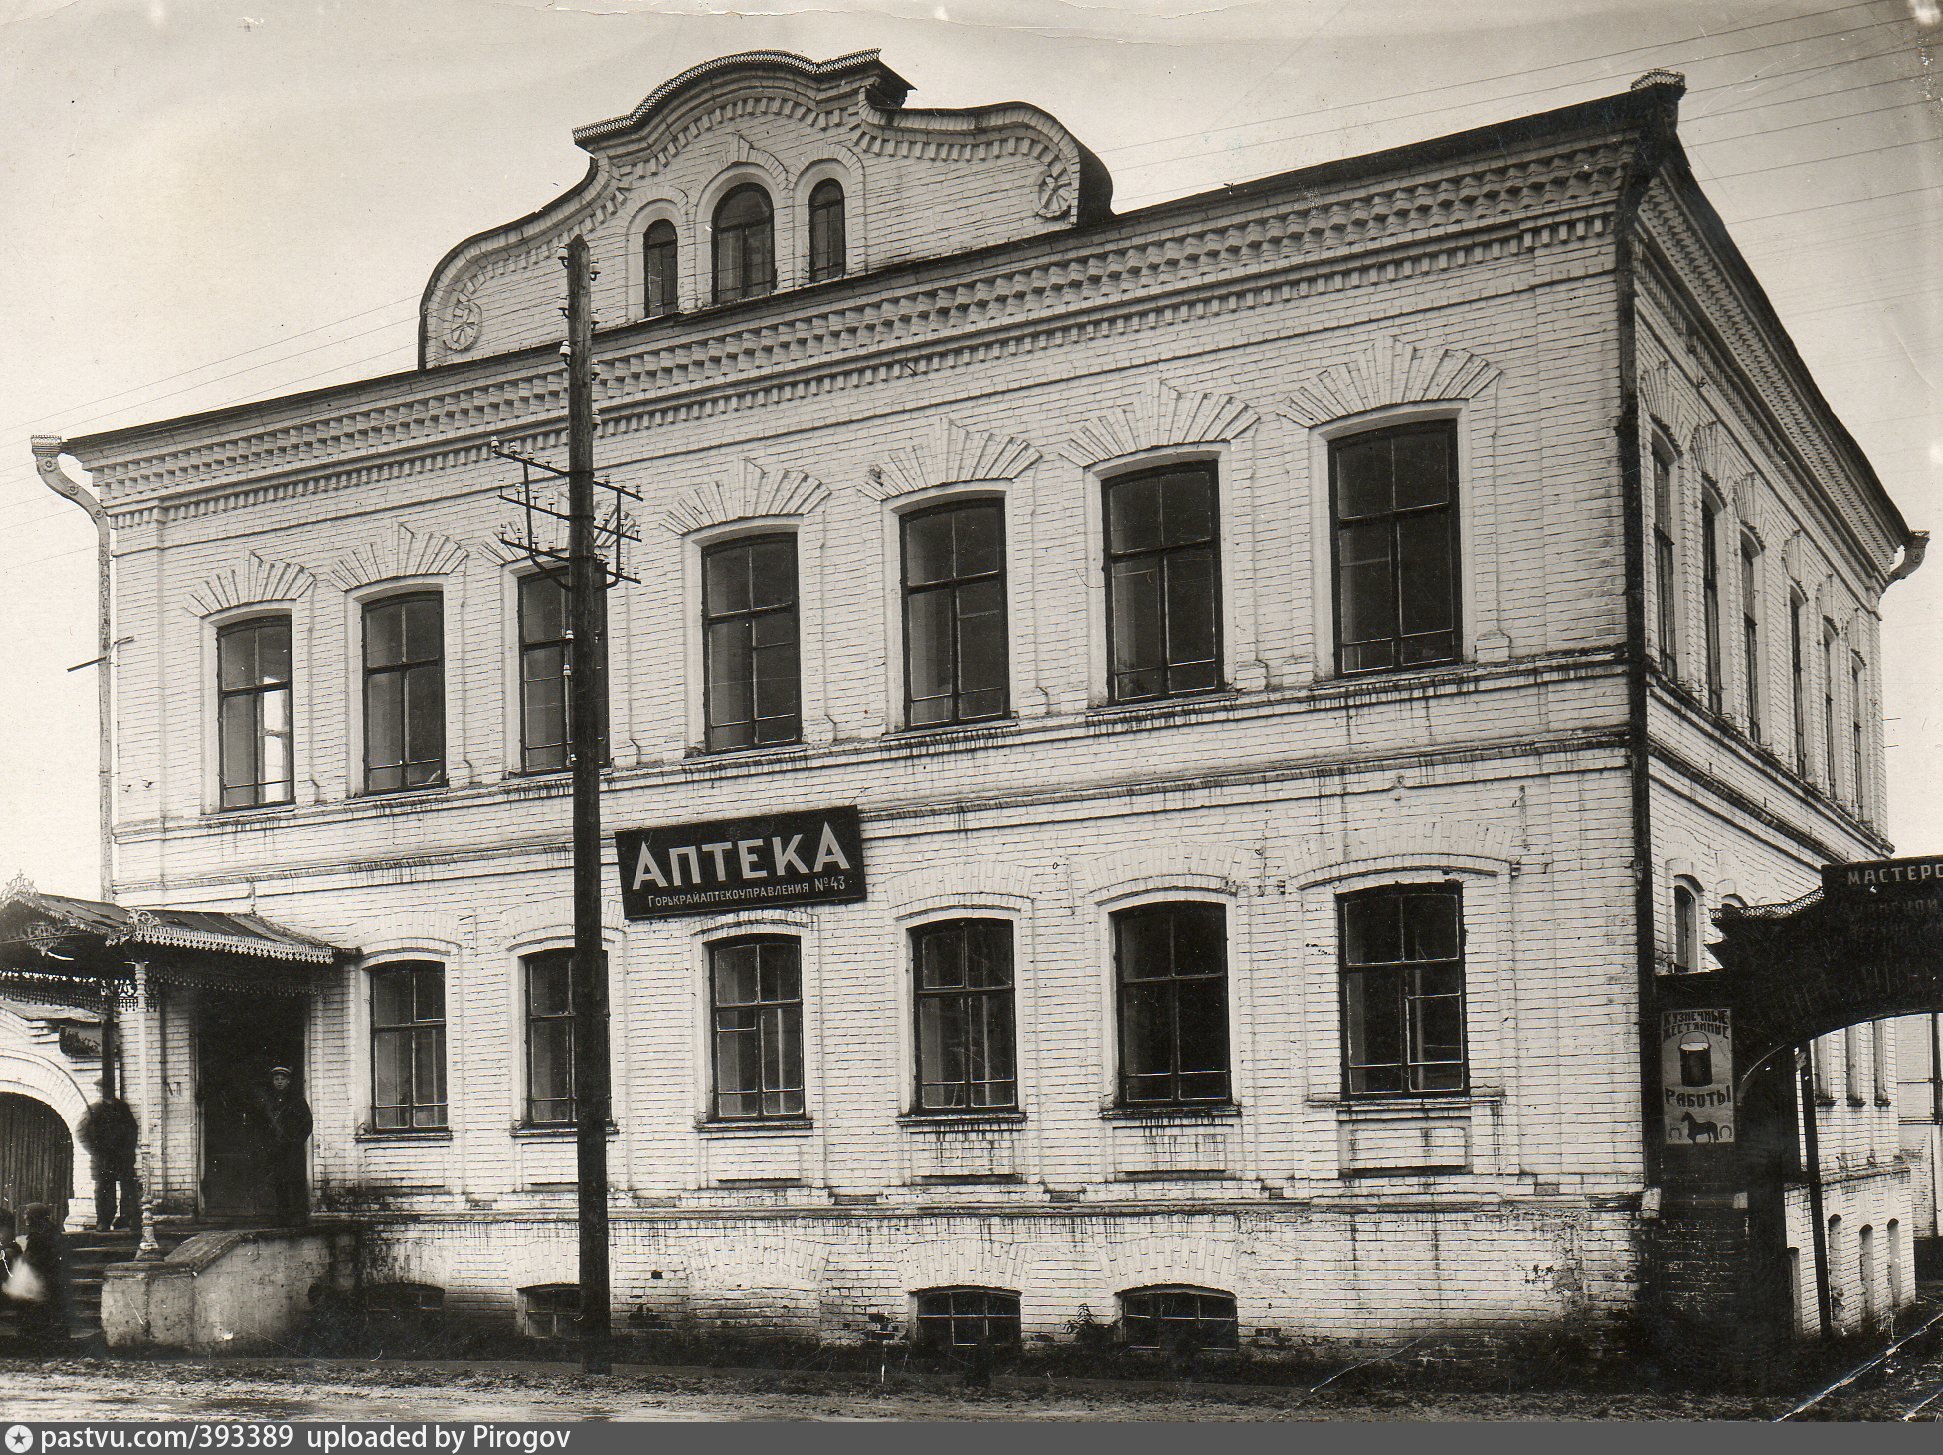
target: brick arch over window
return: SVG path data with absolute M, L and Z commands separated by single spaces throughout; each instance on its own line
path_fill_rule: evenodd
M 1157 1285 L 1188 1285 L 1240 1294 L 1241 1276 L 1235 1238 L 1215 1236 L 1177 1237 L 1150 1235 L 1105 1244 L 1098 1257 L 1103 1292 L 1108 1294 Z
M 798 469 L 774 470 L 745 458 L 732 479 L 703 482 L 683 492 L 663 516 L 663 526 L 678 537 L 711 526 L 749 517 L 804 516 L 816 510 L 829 497 L 829 489 L 819 480 Z
M 1010 1290 L 1029 1288 L 1029 1261 L 1024 1247 L 1004 1244 L 985 1236 L 962 1234 L 929 1238 L 899 1261 L 897 1275 L 902 1289 L 912 1290 L 958 1286 Z
M 469 553 L 463 544 L 435 531 L 414 531 L 402 521 L 396 521 L 391 530 L 360 545 L 342 557 L 328 570 L 329 579 L 346 592 L 394 578 L 447 575 L 459 570 Z
M 1314 882 L 1344 866 L 1398 864 L 1495 869 L 1522 863 L 1507 825 L 1466 820 L 1435 819 L 1406 821 L 1307 840 L 1286 871 L 1293 882 Z
M 1261 857 L 1247 848 L 1218 844 L 1173 842 L 1147 845 L 1113 854 L 1087 864 L 1085 886 L 1089 898 L 1100 899 L 1164 888 L 1199 889 L 1217 893 L 1236 894 L 1240 885 L 1260 877 L 1264 869 Z
M 1015 902 L 1022 906 L 1031 902 L 1034 876 L 1029 869 L 999 860 L 980 859 L 953 861 L 898 875 L 885 882 L 879 891 L 893 916 L 916 913 L 935 906 L 943 906 Z
M 1353 356 L 1327 366 L 1299 381 L 1282 406 L 1282 415 L 1311 429 L 1335 420 L 1394 405 L 1473 398 L 1493 386 L 1501 371 L 1485 357 L 1460 350 L 1413 345 L 1392 336 L 1368 342 Z
M 1230 441 L 1239 438 L 1259 423 L 1259 416 L 1250 404 L 1228 395 L 1182 391 L 1155 376 L 1135 398 L 1104 413 L 1076 430 L 1059 452 L 1084 469 L 1158 448 Z
M 1661 426 L 1676 440 L 1690 437 L 1696 421 L 1676 385 L 1671 364 L 1662 360 L 1641 365 L 1637 375 L 1637 390 L 1642 411 Z
M 968 429 L 948 420 L 938 420 L 912 443 L 892 449 L 866 471 L 862 492 L 875 499 L 887 501 L 934 486 L 964 482 L 1013 480 L 1037 464 L 1043 456 L 1037 447 L 1022 439 Z
M 241 564 L 213 574 L 190 590 L 187 608 L 194 616 L 205 617 L 240 606 L 254 604 L 286 604 L 300 599 L 310 591 L 315 578 L 305 567 L 292 563 L 267 559 L 251 551 Z

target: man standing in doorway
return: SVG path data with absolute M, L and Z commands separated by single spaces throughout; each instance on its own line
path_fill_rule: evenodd
M 78 1139 L 90 1155 L 94 1174 L 97 1232 L 139 1227 L 139 1185 L 136 1179 L 138 1128 L 134 1114 L 127 1103 L 108 1089 L 104 1079 L 102 1096 L 89 1106 L 78 1130 Z
M 307 1190 L 305 1147 L 312 1131 L 312 1113 L 302 1094 L 295 1090 L 291 1068 L 279 1066 L 270 1069 L 268 1088 L 259 1096 L 255 1110 L 269 1176 L 274 1212 L 280 1223 L 301 1224 L 307 1216 Z

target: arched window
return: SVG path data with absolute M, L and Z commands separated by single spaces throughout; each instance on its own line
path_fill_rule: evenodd
M 1675 884 L 1673 892 L 1674 932 L 1674 957 L 1676 968 L 1680 973 L 1692 973 L 1701 970 L 1700 953 L 1699 901 L 1697 891 L 1690 885 L 1683 882 Z
M 915 1343 L 919 1348 L 940 1352 L 979 1347 L 1016 1347 L 1021 1341 L 1020 1296 L 1015 1291 L 975 1287 L 949 1287 L 915 1291 Z
M 1123 1340 L 1129 1348 L 1185 1353 L 1207 1350 L 1234 1350 L 1239 1345 L 1236 1300 L 1230 1292 L 1185 1286 L 1159 1286 L 1125 1291 L 1120 1296 Z
M 218 728 L 221 807 L 234 808 L 289 803 L 293 798 L 291 626 L 288 616 L 268 616 L 230 623 L 218 631 Z
M 845 201 L 842 185 L 832 178 L 817 183 L 811 193 L 809 204 L 810 281 L 817 282 L 842 276 L 846 271 Z
M 679 311 L 677 234 L 672 224 L 664 219 L 651 223 L 643 237 L 643 251 L 645 290 L 645 317 L 654 318 Z
M 758 185 L 747 184 L 733 188 L 716 207 L 713 221 L 714 301 L 721 304 L 768 294 L 775 287 L 773 206 L 767 193 Z

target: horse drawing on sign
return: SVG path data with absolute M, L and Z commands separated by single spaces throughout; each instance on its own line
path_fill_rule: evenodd
M 1687 1140 L 1690 1144 L 1697 1144 L 1703 1140 L 1714 1143 L 1719 1143 L 1721 1135 L 1721 1126 L 1717 1121 L 1697 1119 L 1690 1110 L 1682 1114 L 1680 1121 L 1686 1126 Z

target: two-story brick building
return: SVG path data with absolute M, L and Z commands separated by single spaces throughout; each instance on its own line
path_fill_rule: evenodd
M 1679 153 L 1676 76 L 1606 99 L 1116 215 L 1103 166 L 1053 118 L 1029 105 L 923 112 L 872 51 L 821 63 L 765 51 L 701 65 L 577 136 L 590 169 L 564 197 L 452 250 L 425 289 L 420 368 L 364 382 L 38 447 L 48 476 L 84 465 L 112 533 L 113 888 L 125 902 L 254 914 L 359 953 L 276 1000 L 237 982 L 169 985 L 140 1024 L 128 1078 L 165 1210 L 251 1210 L 198 1078 L 294 1060 L 314 1106 L 313 1203 L 370 1225 L 371 1278 L 440 1288 L 448 1305 L 556 1318 L 575 1269 L 561 590 L 506 543 L 507 446 L 562 455 L 561 244 L 584 234 L 599 264 L 600 471 L 641 496 L 629 583 L 611 592 L 610 830 L 854 809 L 861 835 L 863 898 L 626 919 L 636 862 L 610 870 L 615 1291 L 620 1311 L 846 1336 L 877 1315 L 958 1342 L 1117 1320 L 1129 1342 L 1360 1341 L 1602 1316 L 1634 1303 L 1658 1192 L 1657 1035 L 1642 1019 L 1654 975 L 1701 967 L 1710 910 L 1795 897 L 1824 862 L 1883 853 L 1877 607 L 1912 534 L 1812 382 Z M 1827 1119 L 1844 1219 L 1909 1226 L 1887 1045 L 1862 1030 Z M 1908 1242 L 1886 1234 L 1871 1271 L 1844 1254 L 1851 1318 L 1908 1297 Z M 655 873 L 713 885 L 789 867 L 723 840 Z

